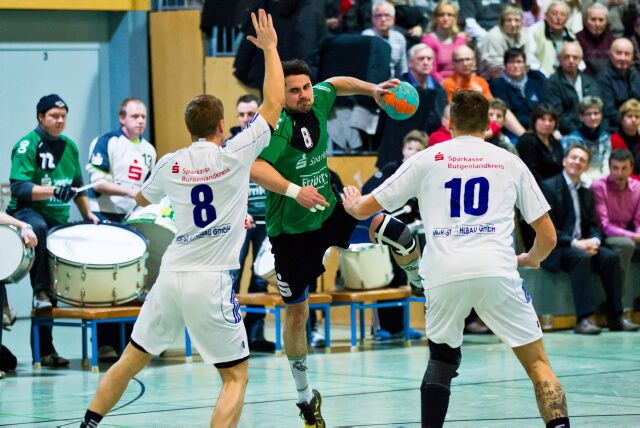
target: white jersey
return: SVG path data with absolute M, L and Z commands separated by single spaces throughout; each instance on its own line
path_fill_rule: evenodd
M 425 230 L 426 246 L 420 264 L 420 272 L 426 289 L 443 284 L 466 279 L 493 276 L 518 278 L 517 263 L 513 246 L 514 206 L 518 207 L 528 224 L 540 217 L 550 208 L 539 187 L 526 165 L 516 156 L 503 149 L 475 137 L 462 136 L 422 151 L 404 162 L 395 174 L 372 192 L 376 199 L 387 211 L 393 211 L 401 207 L 409 199 L 417 196 L 421 215 Z
M 93 140 L 90 146 L 89 164 L 85 167 L 91 176 L 91 182 L 103 179 L 108 175 L 112 176 L 114 183 L 139 190 L 156 162 L 156 151 L 150 143 L 142 138 L 134 143 L 120 129 L 103 135 Z M 125 214 L 131 211 L 136 205 L 132 198 L 124 196 L 105 195 L 90 189 L 89 193 L 90 201 L 90 207 L 91 211 L 118 214 Z
M 141 191 L 145 199 L 158 204 L 165 195 L 169 197 L 175 213 L 174 218 L 177 229 L 176 235 L 163 256 L 160 271 L 219 271 L 239 268 L 239 255 L 244 239 L 244 221 L 246 216 L 250 169 L 258 154 L 268 145 L 271 134 L 269 125 L 261 115 L 256 115 L 249 125 L 221 146 L 205 141 L 196 141 L 189 147 L 164 156 L 143 185 Z

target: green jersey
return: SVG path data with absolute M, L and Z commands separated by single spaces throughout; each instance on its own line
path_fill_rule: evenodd
M 11 181 L 25 181 L 44 186 L 82 186 L 82 172 L 79 160 L 79 153 L 76 144 L 66 136 L 61 135 L 58 140 L 52 140 L 43 135 L 43 131 L 34 130 L 21 139 L 13 148 L 11 156 L 12 162 L 10 176 Z M 40 201 L 29 201 L 19 200 L 13 195 L 8 207 L 13 210 L 29 207 L 58 223 L 67 223 L 69 218 L 70 202 L 63 202 L 54 197 Z
M 323 211 L 312 212 L 298 204 L 293 198 L 267 191 L 266 208 L 266 216 L 267 232 L 269 236 L 276 236 L 283 233 L 294 234 L 319 229 L 324 221 L 331 215 L 337 201 L 336 197 L 332 190 L 327 162 L 328 144 L 327 118 L 336 97 L 336 89 L 329 83 L 323 82 L 313 86 L 314 102 L 309 113 L 290 113 L 283 110 L 279 119 L 277 129 L 273 131 L 269 146 L 262 151 L 259 157 L 270 163 L 284 178 L 302 187 L 312 185 L 331 204 Z

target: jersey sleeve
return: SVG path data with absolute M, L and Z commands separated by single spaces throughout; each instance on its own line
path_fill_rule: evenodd
M 515 159 L 519 166 L 520 176 L 516 184 L 517 188 L 517 193 L 516 206 L 521 212 L 526 222 L 531 223 L 542 216 L 545 213 L 550 210 L 550 206 L 547 201 L 533 175 L 522 161 L 518 158 Z
M 238 157 L 242 159 L 247 164 L 251 164 L 255 159 L 269 144 L 271 137 L 271 128 L 264 118 L 260 114 L 256 114 L 252 119 L 248 125 L 233 137 L 229 139 L 226 143 L 233 152 L 237 153 Z
M 151 172 L 149 178 L 144 182 L 140 191 L 147 200 L 153 203 L 160 203 L 162 199 L 166 194 L 164 179 L 165 174 L 169 173 L 173 163 L 176 153 L 170 153 L 161 158 Z
M 32 181 L 36 170 L 36 142 L 28 139 L 24 139 L 15 145 L 12 151 L 12 159 L 10 175 L 10 180 L 21 181 Z
M 93 140 L 90 147 L 89 162 L 86 166 L 86 169 L 90 175 L 91 183 L 103 178 L 110 172 L 110 163 L 108 149 L 110 139 L 103 136 Z
M 396 172 L 379 186 L 373 190 L 372 194 L 383 208 L 388 211 L 393 211 L 402 207 L 408 200 L 417 196 L 418 189 L 421 179 L 419 172 L 424 167 L 420 167 L 418 162 L 423 156 L 414 155 L 400 166 Z
M 286 113 L 283 112 L 280 117 L 276 130 L 272 133 L 268 144 L 260 153 L 258 157 L 265 160 L 273 165 L 277 162 L 282 155 L 287 145 L 290 138 L 286 130 L 290 127 L 284 126 L 286 120 Z
M 328 116 L 332 108 L 336 98 L 336 89 L 331 83 L 327 82 L 322 82 L 317 84 L 313 87 L 314 101 L 314 106 L 324 113 L 325 117 Z

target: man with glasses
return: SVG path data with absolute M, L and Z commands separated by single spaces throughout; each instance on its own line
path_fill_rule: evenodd
M 382 37 L 391 47 L 390 77 L 398 77 L 407 72 L 408 68 L 406 50 L 406 38 L 398 31 L 393 29 L 395 22 L 395 9 L 393 5 L 385 0 L 374 4 L 372 8 L 372 27 L 363 31 L 361 35 Z

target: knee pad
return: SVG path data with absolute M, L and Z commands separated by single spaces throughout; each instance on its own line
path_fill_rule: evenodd
M 457 371 L 461 361 L 461 355 L 460 348 L 452 348 L 445 344 L 436 344 L 429 340 L 430 358 L 422 381 L 421 390 L 427 390 L 436 385 L 450 390 L 451 379 L 458 375 Z
M 380 214 L 372 220 L 370 233 L 373 241 L 379 244 L 386 244 L 395 253 L 401 256 L 409 255 L 413 251 L 416 246 L 416 242 L 407 226 L 402 222 L 387 214 Z

